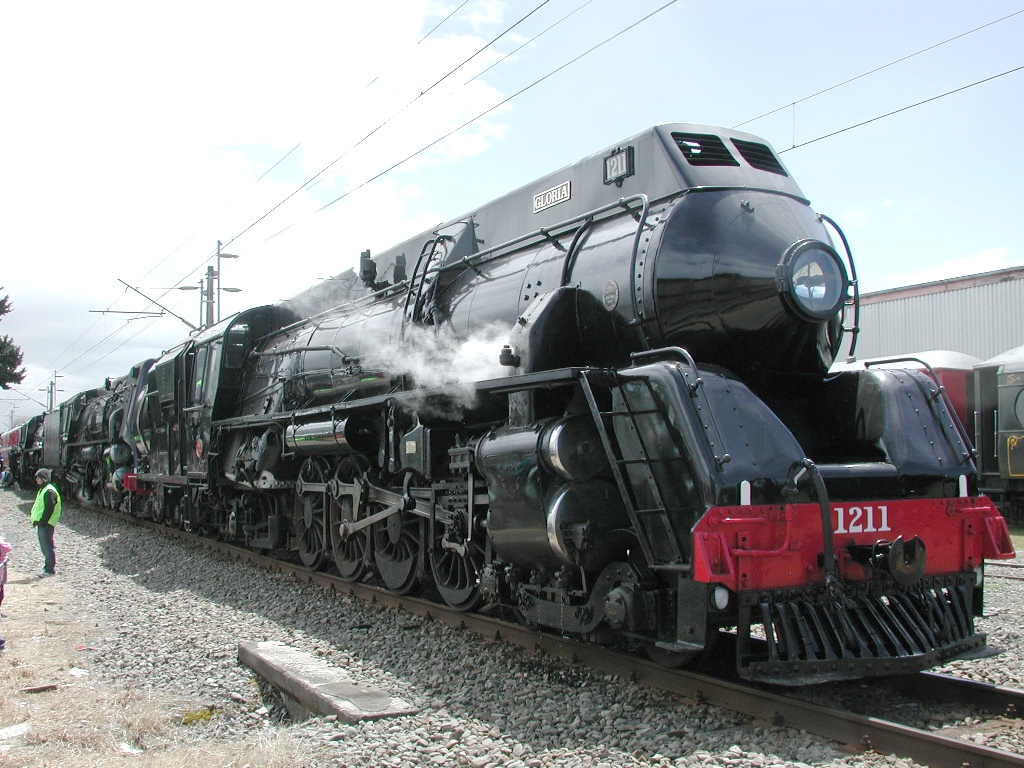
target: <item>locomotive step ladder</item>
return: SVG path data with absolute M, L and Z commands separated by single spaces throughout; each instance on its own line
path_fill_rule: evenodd
M 645 389 L 654 408 L 635 408 L 620 386 L 613 387 L 613 408 L 603 412 L 598 404 L 586 372 L 581 375 L 581 383 L 610 465 L 613 476 L 649 567 L 653 570 L 689 570 L 690 566 L 681 548 L 666 498 L 664 482 L 672 467 L 682 460 L 680 455 L 670 456 L 657 455 L 646 439 L 638 419 L 650 416 L 656 419 L 662 434 L 670 435 L 673 429 L 667 413 L 660 405 L 647 378 L 630 379 L 631 383 L 640 383 Z

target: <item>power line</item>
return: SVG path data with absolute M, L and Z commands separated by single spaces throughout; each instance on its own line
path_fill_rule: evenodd
M 851 83 L 899 63 L 906 61 L 914 57 L 1004 21 L 1024 12 L 1023 9 L 947 39 L 868 71 L 785 105 L 733 126 L 733 128 L 738 128 L 808 100 Z
M 417 41 L 417 45 L 422 42 L 447 21 L 466 5 L 471 0 L 463 0 L 463 2 L 436 25 L 421 38 Z
M 535 41 L 543 35 L 583 9 L 595 0 L 585 0 L 587 1 L 549 26 L 533 37 L 511 51 L 465 82 L 464 86 L 479 78 L 496 66 L 502 63 L 522 49 Z
M 1020 66 L 944 93 L 875 117 L 847 127 L 792 146 L 785 150 L 781 150 L 779 154 L 820 141 L 891 116 L 917 107 L 976 86 L 1019 71 L 1024 70 L 1024 66 Z
M 259 182 L 260 181 L 278 166 L 282 162 L 295 151 L 301 146 L 302 142 L 297 144 L 276 162 L 255 181 Z
M 36 403 L 45 408 L 46 407 L 44 403 L 14 387 L 11 387 L 7 390 L 19 395 L 26 399 Z
M 542 2 L 509 27 L 483 46 L 457 66 L 430 86 L 425 90 L 421 92 L 417 99 L 423 96 L 455 72 L 510 32 L 543 7 L 548 4 L 551 0 L 544 0 Z M 411 105 L 416 99 L 409 103 Z

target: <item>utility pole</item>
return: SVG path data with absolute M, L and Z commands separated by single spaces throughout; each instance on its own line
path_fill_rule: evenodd
M 58 391 L 64 391 L 62 390 L 58 390 L 57 385 L 57 379 L 64 376 L 58 374 L 55 369 L 53 379 L 51 384 L 50 405 L 50 410 L 52 410 L 56 407 L 57 401 L 57 395 Z
M 215 305 L 217 302 L 217 298 L 214 292 L 214 281 L 217 274 L 213 266 L 208 266 L 205 280 L 206 284 L 205 289 L 206 311 L 206 327 L 211 327 L 215 322 Z
M 204 277 L 199 280 L 198 285 L 177 286 L 178 290 L 189 291 L 200 290 L 200 314 L 199 323 L 201 327 L 206 328 L 211 327 L 220 320 L 220 291 L 238 292 L 242 289 L 234 288 L 225 288 L 221 286 L 220 275 L 220 258 L 239 258 L 235 255 L 223 253 L 221 249 L 221 242 L 217 240 L 217 266 L 208 266 Z M 195 330 L 200 330 L 179 316 L 175 315 Z M 156 304 L 169 312 L 163 305 Z
M 62 392 L 64 390 L 58 390 L 57 385 L 57 379 L 64 377 L 58 374 L 56 370 L 54 372 L 53 379 L 48 386 L 46 390 L 40 389 L 40 391 L 46 391 L 48 394 L 47 412 L 54 410 L 56 402 L 56 397 L 58 392 Z
M 239 289 L 222 287 L 221 272 L 221 259 L 230 259 L 239 258 L 238 255 L 226 253 L 221 251 L 222 243 L 218 239 L 217 244 L 216 278 L 217 284 L 216 301 L 217 305 L 216 320 L 219 322 L 221 318 L 220 310 L 221 298 L 221 291 L 237 292 Z
M 13 429 L 16 424 L 16 411 L 17 407 L 16 403 L 24 403 L 24 400 L 8 400 L 0 400 L 0 403 L 5 403 L 10 404 L 10 413 L 8 419 L 9 422 L 8 429 Z

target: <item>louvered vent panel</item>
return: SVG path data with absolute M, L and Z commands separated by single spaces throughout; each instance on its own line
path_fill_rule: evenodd
M 718 136 L 706 134 L 673 133 L 672 137 L 690 164 L 696 166 L 738 166 L 739 162 L 735 159 L 723 142 Z
M 754 168 L 784 176 L 789 176 L 768 146 L 763 144 L 735 139 L 731 139 L 734 145 L 746 161 Z

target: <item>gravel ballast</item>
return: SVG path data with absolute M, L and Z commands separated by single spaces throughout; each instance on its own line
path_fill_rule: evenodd
M 83 667 L 93 680 L 157 693 L 184 711 L 212 711 L 214 715 L 190 727 L 190 739 L 249 740 L 284 730 L 310 748 L 301 765 L 326 766 L 575 766 L 910 766 L 911 762 L 886 755 L 851 755 L 818 737 L 753 721 L 741 715 L 685 701 L 638 684 L 528 652 L 402 612 L 377 607 L 162 536 L 70 505 L 56 534 L 60 594 L 87 618 L 90 636 L 82 650 Z M 353 680 L 375 686 L 420 707 L 417 715 L 347 725 L 327 717 L 291 723 L 280 701 L 237 661 L 237 645 L 244 641 L 277 641 L 319 656 L 345 670 Z M 1024 688 L 1024 581 L 991 580 L 986 593 L 987 614 L 978 625 L 1004 653 L 996 658 L 950 665 L 955 673 Z M 33 574 L 40 557 L 34 533 L 24 512 L 26 495 L 0 490 L 0 524 L 15 548 L 16 569 Z M 945 709 L 937 721 L 927 712 L 920 717 L 931 727 L 971 725 Z M 1024 735 L 1013 729 L 997 746 L 1024 754 Z M 853 684 L 848 688 L 874 700 L 871 685 Z

